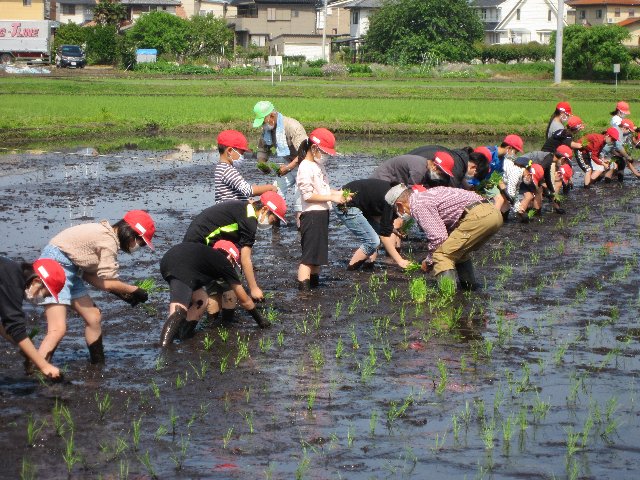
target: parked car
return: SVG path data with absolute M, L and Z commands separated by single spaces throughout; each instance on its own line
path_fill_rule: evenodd
M 86 57 L 81 47 L 77 45 L 62 45 L 57 48 L 55 59 L 55 63 L 58 68 L 72 67 L 75 68 L 84 68 L 86 64 Z

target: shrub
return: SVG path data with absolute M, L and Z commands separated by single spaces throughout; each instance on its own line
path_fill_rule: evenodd
M 348 72 L 347 66 L 343 64 L 333 63 L 327 63 L 321 67 L 321 71 L 324 76 L 346 76 Z
M 368 74 L 372 73 L 371 69 L 368 64 L 347 64 L 347 67 L 349 74 Z
M 117 31 L 115 26 L 111 25 L 98 25 L 91 27 L 86 27 L 87 60 L 91 64 L 113 64 L 117 61 L 118 55 Z
M 312 68 L 319 68 L 323 66 L 328 63 L 326 60 L 322 59 L 317 59 L 319 60 L 309 61 L 308 60 L 307 65 Z

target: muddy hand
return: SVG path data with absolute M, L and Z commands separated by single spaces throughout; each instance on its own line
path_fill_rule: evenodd
M 182 323 L 186 321 L 186 317 L 187 313 L 185 309 L 178 307 L 168 318 L 165 323 L 162 330 L 161 335 L 160 342 L 162 347 L 166 347 L 171 344 L 176 334 L 180 328 Z

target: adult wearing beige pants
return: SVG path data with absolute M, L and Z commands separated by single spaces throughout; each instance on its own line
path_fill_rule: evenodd
M 433 273 L 441 281 L 444 277 L 456 281 L 456 270 L 463 289 L 474 290 L 478 287 L 469 253 L 477 250 L 499 230 L 503 223 L 502 215 L 492 204 L 474 192 L 448 187 L 435 187 L 422 192 L 414 192 L 403 185 L 398 185 L 390 190 L 386 198 L 387 202 L 395 206 L 399 216 L 406 220 L 411 216 L 416 220 L 428 238 L 428 253 L 422 265 L 424 271 Z

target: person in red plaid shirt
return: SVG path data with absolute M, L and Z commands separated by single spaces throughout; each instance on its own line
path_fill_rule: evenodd
M 474 192 L 448 187 L 435 187 L 422 192 L 415 192 L 401 184 L 391 188 L 385 197 L 387 202 L 395 207 L 399 216 L 405 220 L 412 216 L 424 231 L 428 240 L 428 253 L 422 264 L 422 269 L 427 272 L 431 272 L 441 281 L 446 277 L 456 283 L 456 270 L 463 290 L 475 290 L 479 286 L 476 280 L 470 253 L 477 250 L 499 230 L 503 223 L 502 215 L 490 202 Z

